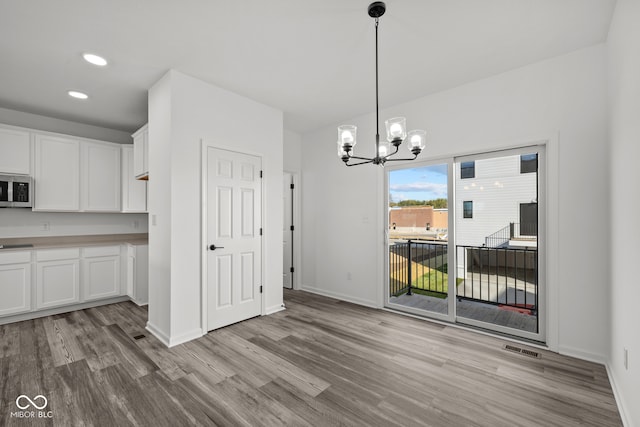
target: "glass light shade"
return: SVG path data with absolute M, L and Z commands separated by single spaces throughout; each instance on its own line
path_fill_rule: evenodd
M 392 118 L 385 121 L 386 128 L 387 132 L 387 141 L 398 144 L 402 142 L 406 136 L 406 119 L 403 117 L 395 117 L 397 118 Z
M 353 125 L 342 125 L 338 127 L 338 144 L 345 148 L 350 148 L 356 145 L 356 139 L 357 127 Z
M 416 154 L 420 152 L 425 148 L 426 142 L 426 132 L 423 130 L 413 130 L 408 133 L 406 140 L 408 144 L 408 148 L 412 153 Z
M 390 144 L 386 142 L 380 141 L 378 148 L 378 156 L 381 157 L 385 157 L 390 154 L 391 150 L 390 149 Z

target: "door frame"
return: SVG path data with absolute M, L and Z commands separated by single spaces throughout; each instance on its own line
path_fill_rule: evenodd
M 283 173 L 289 173 L 292 177 L 294 187 L 292 196 L 293 198 L 293 220 L 294 230 L 292 242 L 293 250 L 293 256 L 292 260 L 294 269 L 294 273 L 292 275 L 292 281 L 293 283 L 292 290 L 298 290 L 302 289 L 301 284 L 302 273 L 301 266 L 301 235 L 302 231 L 301 218 L 301 186 L 300 171 L 283 170 Z
M 201 255 L 201 323 L 202 335 L 209 333 L 208 326 L 208 284 L 207 279 L 208 271 L 207 267 L 208 237 L 207 217 L 208 209 L 207 186 L 207 150 L 211 148 L 233 152 L 258 157 L 261 161 L 261 170 L 262 176 L 260 186 L 261 195 L 260 214 L 260 223 L 262 229 L 264 224 L 264 214 L 265 173 L 264 160 L 262 154 L 255 152 L 244 150 L 239 150 L 235 147 L 226 146 L 205 139 L 201 139 L 201 175 L 200 179 L 201 201 L 201 243 L 200 247 Z M 260 297 L 260 303 L 261 307 L 260 311 L 262 316 L 266 315 L 265 298 L 267 287 L 265 284 L 265 239 L 261 238 L 260 280 L 263 291 Z

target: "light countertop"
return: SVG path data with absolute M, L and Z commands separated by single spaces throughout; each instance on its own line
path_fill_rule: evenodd
M 0 245 L 33 245 L 33 247 L 25 247 L 10 249 L 11 248 L 0 249 L 0 253 L 11 251 L 58 248 L 78 247 L 103 246 L 125 244 L 140 245 L 144 245 L 148 244 L 148 233 L 136 233 L 134 234 L 120 234 L 98 235 L 64 236 L 31 237 L 19 238 L 0 238 Z

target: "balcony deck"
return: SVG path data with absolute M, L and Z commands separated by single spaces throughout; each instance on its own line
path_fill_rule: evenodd
M 476 301 L 463 300 L 457 302 L 457 315 L 461 317 L 529 332 L 537 332 L 537 316 L 520 312 L 508 308 Z M 448 298 L 443 299 L 415 293 L 411 295 L 404 294 L 399 296 L 392 296 L 389 301 L 390 303 L 427 311 L 447 314 Z

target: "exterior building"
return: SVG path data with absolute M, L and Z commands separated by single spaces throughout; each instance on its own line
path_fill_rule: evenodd
M 500 246 L 506 242 L 491 240 L 492 236 L 507 236 L 507 243 L 515 237 L 531 242 L 535 240 L 537 233 L 537 154 L 530 154 L 506 156 L 459 163 L 455 164 L 456 216 L 455 220 L 457 243 L 461 245 L 478 246 Z
M 391 238 L 420 238 L 435 239 L 445 234 L 448 227 L 448 209 L 435 209 L 431 206 L 413 207 L 397 207 L 389 209 L 389 230 Z

